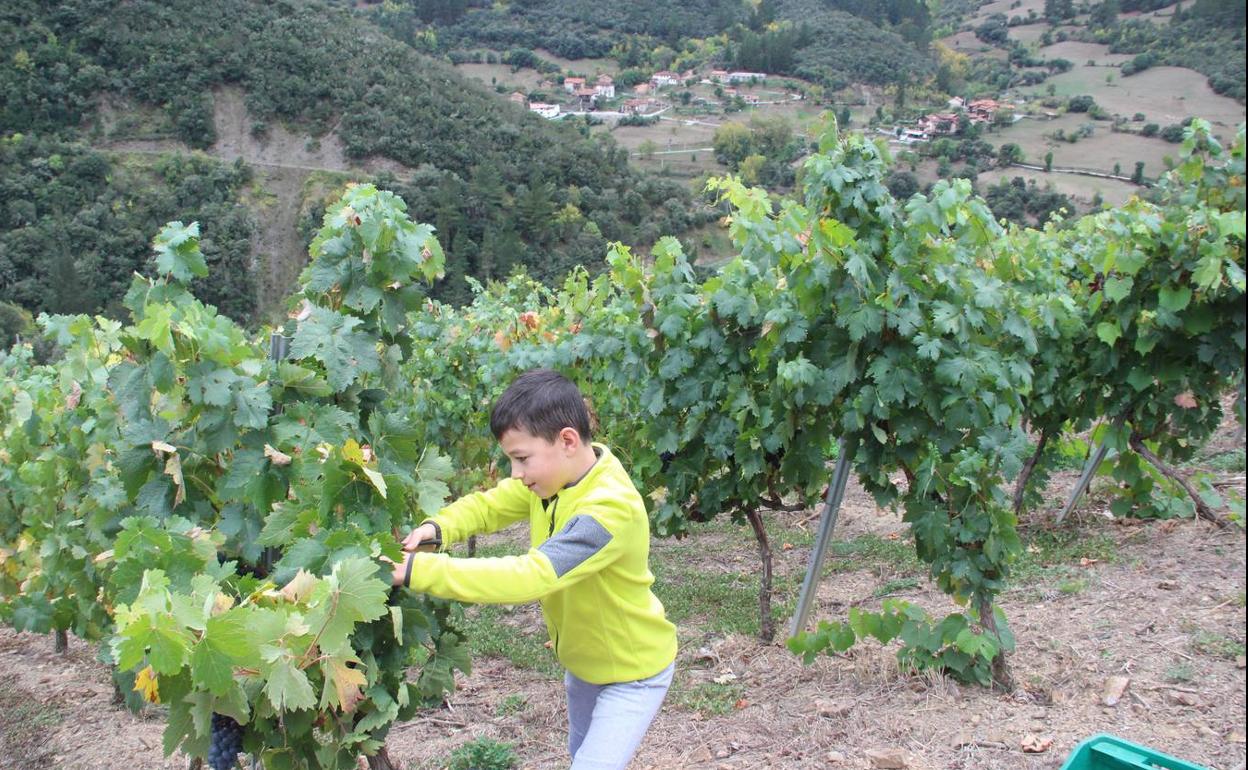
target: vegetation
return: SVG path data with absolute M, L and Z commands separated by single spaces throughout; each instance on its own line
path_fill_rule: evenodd
M 1158 64 L 1187 67 L 1208 75 L 1210 86 L 1215 92 L 1233 97 L 1243 102 L 1245 98 L 1245 4 L 1236 0 L 1198 0 L 1189 6 L 1177 5 L 1169 24 L 1158 24 L 1142 19 L 1118 19 L 1099 25 L 1091 34 L 1094 41 L 1110 44 L 1112 52 L 1138 54 L 1123 70 L 1124 77 Z M 1122 10 L 1153 10 L 1148 2 L 1139 3 L 1128 0 L 1121 3 Z
M 1060 213 L 1064 216 L 1071 216 L 1075 211 L 1075 206 L 1068 196 L 1049 189 L 1040 188 L 1033 180 L 1026 181 L 1019 176 L 1009 180 L 1003 180 L 985 190 L 984 197 L 994 216 L 1024 225 L 1031 224 L 1043 225 L 1054 213 Z
M 559 276 L 575 264 L 597 264 L 609 240 L 650 243 L 662 233 L 679 233 L 709 218 L 680 184 L 642 176 L 629 168 L 626 153 L 607 139 L 589 138 L 587 127 L 563 127 L 497 100 L 444 65 L 382 35 L 373 25 L 315 1 L 273 4 L 234 0 L 213 7 L 211 23 L 199 24 L 205 6 L 190 2 L 79 0 L 54 5 L 22 0 L 0 11 L 0 55 L 16 65 L 0 70 L 0 115 L 7 130 L 26 132 L 27 139 L 3 151 L 19 161 L 67 153 L 49 140 L 79 141 L 102 90 L 163 111 L 175 137 L 197 148 L 215 141 L 212 88 L 233 83 L 243 88 L 251 117 L 261 126 L 281 121 L 318 136 L 335 127 L 350 157 L 384 156 L 417 170 L 407 179 L 384 178 L 386 186 L 401 190 L 419 217 L 436 222 L 448 248 L 448 279 L 434 291 L 445 299 L 467 299 L 466 276 L 497 278 L 519 263 L 545 279 Z M 100 269 L 75 252 L 79 280 L 97 290 L 82 293 L 86 304 L 67 306 L 34 295 L 54 289 L 27 288 L 14 295 L 29 309 L 117 310 L 118 286 L 139 263 L 143 234 L 174 215 L 148 204 L 122 218 L 104 208 L 112 197 L 149 195 L 116 179 L 105 183 L 114 164 L 83 149 L 87 158 L 60 181 L 70 195 L 52 205 L 41 188 L 66 171 L 3 165 L 8 183 L 35 184 L 11 200 L 3 227 L 18 230 L 33 213 L 53 215 L 41 226 L 65 233 L 59 225 L 79 217 L 91 223 L 98 239 L 118 240 L 125 247 L 108 252 L 117 263 Z M 239 185 L 209 179 L 198 202 L 169 195 L 169 206 L 217 222 L 226 212 L 201 210 L 204 205 L 228 206 Z M 220 275 L 234 277 L 247 262 L 242 222 L 235 229 L 215 228 L 209 255 L 230 253 L 232 262 Z M 250 319 L 252 292 L 244 286 L 222 286 L 223 309 L 241 320 Z M 68 185 L 85 173 L 82 191 Z M 20 248 L 20 266 L 29 259 L 27 247 Z
M 654 70 L 709 65 L 801 77 L 836 89 L 851 82 L 890 83 L 905 81 L 930 70 L 925 51 L 930 40 L 930 21 L 926 5 L 915 0 L 890 0 L 886 2 L 790 0 L 766 0 L 754 6 L 729 0 L 707 0 L 675 4 L 644 0 L 622 4 L 598 4 L 581 0 L 543 0 L 505 5 L 449 3 L 436 0 L 368 10 L 391 35 L 415 44 L 432 24 L 439 50 L 451 52 L 487 47 L 497 50 L 542 48 L 567 59 L 614 57 L 621 67 Z
M 0 295 L 32 312 L 121 314 L 121 303 L 135 272 L 147 272 L 151 266 L 150 234 L 166 221 L 182 216 L 201 221 L 214 235 L 203 243 L 203 252 L 215 278 L 192 282 L 193 291 L 231 317 L 245 322 L 254 318 L 256 297 L 250 262 L 250 240 L 256 224 L 250 210 L 238 200 L 252 178 L 244 165 L 220 163 L 204 156 L 130 157 L 100 153 L 82 144 L 34 134 L 17 133 L 0 139 L 0 196 L 5 202 L 0 222 Z

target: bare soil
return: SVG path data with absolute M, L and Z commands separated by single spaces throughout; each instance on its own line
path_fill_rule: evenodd
M 1067 554 L 1008 589 L 1001 602 L 1019 642 L 1010 662 L 1016 688 L 1005 692 L 958 684 L 944 677 L 900 671 L 893 648 L 865 642 L 844 655 L 822 656 L 808 667 L 778 643 L 710 630 L 718 608 L 709 606 L 681 625 L 677 681 L 632 768 L 636 770 L 784 768 L 871 769 L 870 750 L 900 750 L 910 770 L 1036 770 L 1057 768 L 1083 738 L 1105 731 L 1217 770 L 1242 770 L 1245 765 L 1245 533 L 1239 526 L 1224 530 L 1191 520 L 1148 522 L 1105 518 L 1106 491 L 1096 486 L 1059 531 L 1051 521 L 1078 472 L 1057 473 L 1047 491 L 1046 509 L 1027 516 L 1021 524 L 1026 540 L 1073 530 L 1076 542 L 1099 542 L 1096 559 Z M 186 768 L 186 758 L 161 756 L 162 712 L 157 706 L 135 715 L 111 705 L 111 681 L 92 646 L 72 638 L 68 655 L 54 654 L 50 637 L 2 630 L 0 639 L 0 770 L 32 770 L 36 768 L 170 770 Z M 527 770 L 567 767 L 562 683 L 559 678 L 494 657 L 479 657 L 446 706 L 395 728 L 388 742 L 390 756 L 405 770 L 441 769 L 454 748 L 481 736 L 512 743 Z M 651 548 L 654 563 L 680 558 L 682 568 L 718 574 L 755 574 L 757 555 L 749 530 L 719 526 L 680 542 L 656 540 Z M 875 606 L 896 572 L 887 564 L 861 565 L 834 556 L 818 591 L 814 618 L 842 618 L 850 605 Z M 865 536 L 905 541 L 905 526 L 895 513 L 879 509 L 859 486 L 850 484 L 835 540 L 849 543 Z M 818 524 L 813 512 L 777 513 L 769 517 L 778 581 L 803 575 L 810 549 L 783 545 Z M 1226 488 L 1244 492 L 1244 470 L 1224 458 L 1245 445 L 1239 425 L 1228 422 L 1201 454 Z M 955 609 L 925 580 L 913 579 L 888 592 L 938 612 Z M 731 682 L 731 698 L 723 708 L 708 708 L 687 696 L 715 682 Z M 540 615 L 528 606 L 508 618 L 518 637 L 541 632 Z M 1105 706 L 1102 691 L 1112 675 L 1131 680 L 1120 703 Z M 522 550 L 526 534 L 512 531 L 485 539 L 484 546 L 507 544 Z M 1040 753 L 1023 753 L 1024 740 L 1048 747 Z

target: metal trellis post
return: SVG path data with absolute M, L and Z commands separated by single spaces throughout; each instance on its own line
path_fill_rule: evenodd
M 797 607 L 790 626 L 790 636 L 795 636 L 803 629 L 813 601 L 821 570 L 838 516 L 852 465 L 844 440 L 839 445 L 838 459 L 827 492 L 817 535 L 804 581 L 799 595 Z

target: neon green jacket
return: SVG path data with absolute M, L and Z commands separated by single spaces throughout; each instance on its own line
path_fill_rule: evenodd
M 674 660 L 677 648 L 675 626 L 666 619 L 663 606 L 650 589 L 654 579 L 648 565 L 649 527 L 644 502 L 620 462 L 603 444 L 593 444 L 599 459 L 581 480 L 560 490 L 551 501 L 543 501 L 516 479 L 506 479 L 492 489 L 460 498 L 431 519 L 440 529 L 444 546 L 476 534 L 490 533 L 527 518 L 530 526 L 530 549 L 525 555 L 493 558 L 453 558 L 446 554 L 414 553 L 409 588 L 436 596 L 472 603 L 515 604 L 539 600 L 556 657 L 575 676 L 594 685 L 638 680 L 658 674 Z

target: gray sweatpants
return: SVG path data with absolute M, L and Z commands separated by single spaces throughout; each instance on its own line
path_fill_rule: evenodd
M 585 682 L 568 672 L 565 677 L 568 705 L 569 733 L 569 751 L 573 759 L 571 770 L 624 770 L 636 752 L 651 723 L 659 710 L 672 681 L 674 670 L 674 662 L 657 675 L 646 679 L 607 685 L 595 685 Z

